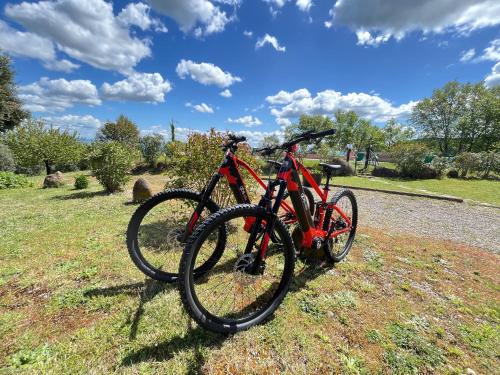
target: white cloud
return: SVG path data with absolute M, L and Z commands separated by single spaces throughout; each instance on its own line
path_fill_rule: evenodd
M 277 118 L 277 123 L 281 125 L 287 125 L 286 119 L 296 118 L 303 114 L 322 115 L 332 115 L 338 110 L 351 110 L 356 112 L 362 117 L 376 121 L 386 121 L 391 118 L 399 118 L 408 116 L 416 102 L 411 102 L 398 106 L 394 106 L 389 102 L 376 95 L 372 95 L 364 93 L 349 93 L 345 95 L 339 92 L 332 90 L 325 90 L 318 93 L 313 97 L 307 89 L 301 89 L 294 92 L 281 91 L 276 95 L 267 97 L 266 101 L 274 106 L 271 107 L 271 114 Z
M 130 73 L 135 65 L 144 58 L 151 55 L 150 40 L 142 40 L 130 35 L 129 29 L 113 14 L 112 4 L 103 0 L 56 0 L 54 1 L 24 2 L 14 5 L 9 3 L 5 8 L 5 14 L 12 19 L 21 24 L 30 32 L 53 42 L 58 49 L 73 58 L 87 63 L 98 68 L 108 70 L 115 70 L 125 73 Z
M 72 72 L 74 70 L 80 67 L 80 65 L 72 63 L 71 61 L 64 59 L 60 60 L 48 61 L 43 64 L 44 67 L 50 70 L 58 71 L 62 71 L 66 73 Z
M 228 89 L 226 89 L 220 92 L 220 96 L 227 98 L 233 97 L 232 96 L 232 94 L 230 90 Z
M 204 85 L 215 85 L 222 88 L 228 87 L 237 82 L 241 82 L 241 78 L 234 76 L 229 72 L 225 72 L 220 68 L 214 64 L 202 62 L 203 63 L 196 63 L 190 60 L 186 60 L 182 59 L 178 64 L 175 71 L 182 80 L 188 76 L 195 81 Z
M 70 80 L 62 79 L 50 80 L 43 76 L 40 80 L 31 84 L 19 87 L 19 97 L 23 102 L 26 109 L 35 112 L 54 112 L 66 110 L 76 104 L 92 105 L 100 105 L 101 101 L 98 95 L 97 88 L 88 80 Z
M 310 92 L 307 89 L 303 88 L 290 93 L 283 90 L 279 91 L 276 95 L 266 97 L 266 101 L 272 105 L 281 104 L 288 104 L 288 103 L 306 98 L 310 98 L 311 96 Z
M 243 33 L 244 36 L 249 37 L 249 38 L 253 36 L 253 32 L 251 31 L 244 30 Z
M 478 57 L 478 61 L 500 61 L 500 39 L 496 39 L 491 41 L 488 47 L 484 49 L 483 54 L 482 56 Z
M 302 11 L 307 12 L 309 11 L 313 4 L 312 0 L 297 0 L 296 3 L 297 7 Z
M 127 26 L 134 25 L 138 27 L 143 30 L 153 29 L 154 31 L 161 32 L 168 32 L 168 30 L 162 22 L 159 19 L 150 17 L 150 8 L 147 4 L 141 3 L 130 3 L 118 14 L 118 19 L 123 25 Z
M 195 36 L 209 35 L 215 33 L 222 32 L 227 24 L 233 19 L 227 16 L 226 12 L 222 10 L 207 0 L 171 0 L 167 1 L 161 0 L 149 0 L 149 3 L 154 10 L 174 19 L 182 31 L 186 33 L 194 31 Z M 225 1 L 224 4 L 238 6 L 240 1 L 233 1 L 229 2 Z
M 231 133 L 244 136 L 247 138 L 247 142 L 251 145 L 255 147 L 259 145 L 265 137 L 270 135 L 274 135 L 278 136 L 280 140 L 283 140 L 284 136 L 283 132 L 279 130 L 271 132 L 266 132 L 247 130 L 242 130 L 240 131 L 231 131 Z M 208 133 L 208 131 L 201 131 L 203 130 L 175 126 L 175 135 L 177 140 L 186 141 L 189 135 L 195 133 Z M 170 133 L 170 129 L 168 125 L 163 126 L 161 125 L 154 125 L 144 129 L 140 130 L 144 134 L 148 134 L 155 133 L 163 135 L 165 138 L 169 139 L 171 134 Z
M 281 118 L 279 117 L 275 119 L 276 123 L 282 127 L 286 127 L 292 124 L 292 123 L 289 119 L 285 118 Z
M 39 36 L 33 33 L 19 31 L 7 25 L 4 21 L 0 20 L 0 49 L 5 51 L 15 56 L 34 58 L 41 60 L 47 69 L 68 72 L 70 72 L 80 66 L 67 60 L 57 60 L 54 44 L 48 39 Z
M 230 123 L 240 124 L 245 126 L 246 127 L 252 127 L 262 125 L 262 122 L 256 117 L 250 116 L 252 115 L 248 115 L 238 118 L 234 119 L 230 118 L 229 117 L 227 121 Z
M 286 51 L 286 47 L 280 45 L 276 37 L 270 35 L 266 33 L 264 37 L 260 38 L 257 42 L 255 46 L 256 49 L 261 49 L 264 45 L 269 44 L 277 51 L 281 52 L 285 52 Z
M 82 116 L 68 114 L 70 115 L 43 117 L 43 120 L 48 124 L 60 129 L 78 132 L 79 136 L 85 138 L 93 138 L 95 135 L 97 130 L 102 126 L 102 122 L 98 119 L 90 115 L 86 115 Z
M 290 0 L 262 0 L 265 2 L 272 5 L 273 6 L 275 6 L 279 8 L 281 8 Z
M 358 44 L 368 44 L 375 45 L 387 41 L 391 36 L 399 40 L 412 31 L 421 31 L 425 33 L 432 33 L 454 32 L 462 34 L 466 34 L 478 29 L 498 25 L 500 21 L 500 2 L 493 0 L 387 0 L 383 2 L 370 0 L 338 0 L 330 11 L 331 23 L 337 25 L 345 25 L 357 32 Z
M 378 46 L 379 44 L 387 42 L 390 38 L 392 34 L 381 34 L 375 37 L 373 37 L 371 33 L 363 29 L 361 29 L 356 31 L 356 35 L 358 40 L 357 44 L 360 45 L 365 45 Z
M 213 108 L 205 103 L 202 102 L 202 103 L 194 105 L 189 102 L 187 104 L 186 102 L 186 107 L 188 107 L 192 108 L 198 112 L 203 113 L 210 113 L 210 114 L 214 113 L 214 112 Z
M 243 131 L 239 131 L 231 132 L 238 135 L 247 137 L 246 138 L 248 143 L 254 147 L 256 147 L 261 144 L 261 143 L 266 136 L 274 135 L 277 136 L 282 142 L 284 139 L 284 132 L 279 130 L 271 132 L 266 132 L 246 130 L 241 130 Z
M 485 78 L 485 85 L 490 88 L 500 85 L 500 62 L 497 62 L 492 69 L 491 73 Z
M 166 80 L 158 73 L 134 73 L 125 79 L 112 84 L 104 83 L 101 88 L 103 98 L 112 100 L 145 102 L 152 103 L 165 102 L 165 94 L 169 92 L 172 88 L 170 82 Z
M 462 51 L 460 59 L 461 62 L 467 62 L 471 60 L 475 55 L 475 50 L 474 48 L 470 48 L 472 49 Z

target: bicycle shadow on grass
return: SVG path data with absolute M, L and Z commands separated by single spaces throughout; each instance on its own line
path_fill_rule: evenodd
M 139 303 L 135 311 L 132 315 L 130 319 L 125 322 L 125 324 L 130 323 L 130 330 L 129 339 L 132 340 L 136 339 L 138 326 L 144 312 L 144 308 L 145 304 L 154 299 L 160 293 L 170 290 L 175 289 L 176 285 L 175 283 L 171 284 L 163 283 L 151 279 L 147 279 L 143 282 L 135 283 L 102 288 L 93 289 L 85 292 L 83 296 L 90 298 L 98 296 L 106 296 L 110 297 L 120 295 L 139 296 Z
M 194 374 L 199 374 L 205 361 L 204 355 L 205 349 L 214 349 L 220 347 L 228 336 L 226 335 L 213 333 L 206 330 L 199 326 L 192 328 L 190 319 L 187 333 L 181 335 L 177 335 L 163 342 L 144 347 L 127 355 L 121 362 L 121 366 L 130 366 L 142 362 L 152 362 L 165 361 L 174 357 L 174 355 L 182 351 L 190 350 L 194 350 L 194 360 L 190 361 L 187 373 Z
M 177 335 L 163 342 L 144 347 L 127 355 L 121 362 L 121 366 L 130 366 L 142 362 L 148 362 L 163 361 L 172 359 L 176 353 L 181 351 L 194 350 L 194 360 L 190 362 L 190 367 L 186 373 L 199 374 L 205 362 L 204 353 L 207 349 L 218 349 L 231 334 L 218 334 L 208 331 L 199 326 L 193 327 L 193 320 L 189 320 L 187 333 L 183 334 Z M 332 267 L 320 262 L 312 261 L 307 261 L 297 271 L 290 289 L 290 293 L 294 293 L 302 288 L 309 282 L 328 271 Z M 269 322 L 274 318 L 274 314 L 266 321 Z M 219 266 L 224 268 L 224 265 Z

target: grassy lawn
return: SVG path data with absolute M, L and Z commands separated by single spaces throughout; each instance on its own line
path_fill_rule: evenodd
M 307 373 L 326 374 L 430 373 L 460 374 L 470 367 L 479 374 L 495 373 L 500 367 L 500 306 L 498 298 L 500 283 L 498 256 L 451 242 L 428 241 L 419 238 L 390 236 L 370 228 L 360 228 L 354 247 L 346 261 L 333 268 L 296 263 L 296 276 L 292 289 L 272 320 L 240 334 L 226 337 L 205 332 L 190 321 L 182 309 L 176 287 L 150 281 L 137 271 L 129 259 L 124 241 L 124 234 L 129 219 L 136 206 L 130 205 L 130 185 L 124 193 L 105 196 L 95 181 L 85 191 L 76 191 L 70 186 L 59 189 L 42 190 L 40 177 L 33 188 L 0 191 L 0 336 L 0 373 L 99 374 L 103 373 L 142 374 L 221 373 L 250 374 L 275 373 L 303 374 Z M 157 190 L 161 189 L 165 178 L 161 176 L 147 176 Z

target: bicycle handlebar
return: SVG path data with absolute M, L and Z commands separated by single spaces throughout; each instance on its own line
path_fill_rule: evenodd
M 225 150 L 232 148 L 231 149 L 236 147 L 238 143 L 246 141 L 246 137 L 244 136 L 238 136 L 234 134 L 229 134 L 228 137 L 228 141 L 222 145 L 222 148 Z
M 303 141 L 310 141 L 314 139 L 321 138 L 326 137 L 324 136 L 332 135 L 336 133 L 336 129 L 331 129 L 319 132 L 308 131 L 299 135 L 295 137 L 291 140 L 281 145 L 280 148 L 287 149 Z

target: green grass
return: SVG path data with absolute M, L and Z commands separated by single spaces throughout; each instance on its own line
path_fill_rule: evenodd
M 233 373 L 242 374 L 283 373 L 348 374 L 417 373 L 461 374 L 469 367 L 480 373 L 493 373 L 500 367 L 498 338 L 500 322 L 498 256 L 448 242 L 432 241 L 405 236 L 386 236 L 376 229 L 361 227 L 355 244 L 346 261 L 333 268 L 319 264 L 307 265 L 297 261 L 294 281 L 290 292 L 271 320 L 264 324 L 233 336 L 220 336 L 204 331 L 189 319 L 183 310 L 175 287 L 151 281 L 136 270 L 128 256 L 124 240 L 127 223 L 136 206 L 130 205 L 130 183 L 125 192 L 107 196 L 92 178 L 89 189 L 76 191 L 72 186 L 74 174 L 68 174 L 68 185 L 59 189 L 40 189 L 42 177 L 32 178 L 35 187 L 0 191 L 0 337 L 0 373 L 33 374 L 43 373 L 62 374 L 110 373 L 131 374 Z M 148 176 L 157 191 L 163 186 L 164 176 Z

